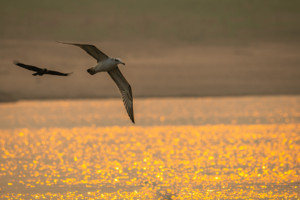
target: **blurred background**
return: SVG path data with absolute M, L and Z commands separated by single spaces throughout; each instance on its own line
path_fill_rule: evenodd
M 76 0 L 68 1 L 54 0 L 50 1 L 28 0 L 24 1 L 0 1 L 0 199 L 157 199 L 299 199 L 300 189 L 300 40 L 300 0 L 265 0 L 172 0 L 156 1 L 150 0 L 106 1 Z M 114 82 L 106 72 L 91 76 L 86 70 L 96 65 L 95 60 L 80 48 L 55 42 L 56 41 L 92 44 L 109 56 L 121 58 L 126 65 L 119 68 L 131 86 L 133 91 L 135 124 L 130 121 Z M 32 72 L 14 65 L 14 58 L 23 63 L 66 73 L 75 72 L 70 76 L 32 76 Z
M 85 70 L 96 65 L 95 60 L 79 48 L 60 44 L 54 41 L 93 44 L 109 56 L 121 58 L 127 65 L 119 67 L 123 74 L 131 85 L 134 97 L 189 97 L 212 96 L 294 94 L 300 94 L 300 2 L 296 0 L 285 1 L 279 0 L 261 0 L 199 1 L 139 1 L 135 0 L 125 1 L 61 1 L 55 0 L 49 1 L 28 0 L 30 1 L 0 1 L 0 22 L 2 27 L 0 31 L 0 101 L 13 101 L 21 99 L 59 99 L 104 98 L 119 97 L 119 93 L 110 77 L 105 73 L 90 76 Z M 40 77 L 33 77 L 31 72 L 13 65 L 12 59 L 17 59 L 23 63 L 65 72 L 74 72 L 73 76 L 65 77 L 46 76 Z

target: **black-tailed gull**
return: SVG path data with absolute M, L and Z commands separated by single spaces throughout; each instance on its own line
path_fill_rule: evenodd
M 128 114 L 132 122 L 135 123 L 134 119 L 133 104 L 133 100 L 131 87 L 120 71 L 117 65 L 120 64 L 126 65 L 120 59 L 116 58 L 111 58 L 106 55 L 93 45 L 84 44 L 80 44 L 68 43 L 60 42 L 58 43 L 73 45 L 77 46 L 84 50 L 90 55 L 97 60 L 97 65 L 87 70 L 91 75 L 93 75 L 99 72 L 108 72 L 108 73 L 114 81 L 118 88 L 121 94 L 123 101 L 124 104 Z

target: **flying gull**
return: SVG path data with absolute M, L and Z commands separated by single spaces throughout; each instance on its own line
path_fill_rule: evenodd
M 132 122 L 135 123 L 134 119 L 133 106 L 133 100 L 131 87 L 120 71 L 117 65 L 120 64 L 126 65 L 120 59 L 116 58 L 111 58 L 106 55 L 93 45 L 83 44 L 79 44 L 69 43 L 59 42 L 59 43 L 78 46 L 79 47 L 85 51 L 91 56 L 97 60 L 97 65 L 87 70 L 91 75 L 93 75 L 99 72 L 107 72 L 114 81 L 118 88 L 121 94 L 122 98 L 124 104 L 128 114 Z
M 63 73 L 55 71 L 45 69 L 36 67 L 34 66 L 28 65 L 21 63 L 17 60 L 15 60 L 12 62 L 16 65 L 29 70 L 37 72 L 31 75 L 36 76 L 38 75 L 41 76 L 45 74 L 53 75 L 64 76 L 68 76 L 73 73 L 72 72 L 70 73 Z

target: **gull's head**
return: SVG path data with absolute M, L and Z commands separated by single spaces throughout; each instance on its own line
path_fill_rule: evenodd
M 124 63 L 118 58 L 113 58 L 114 62 L 117 64 L 121 64 L 125 65 L 125 63 Z

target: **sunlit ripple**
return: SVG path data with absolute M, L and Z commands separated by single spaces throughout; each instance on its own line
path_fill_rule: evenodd
M 136 124 L 140 126 L 175 125 L 193 125 L 197 126 L 211 124 L 264 124 L 287 123 L 300 123 L 300 95 L 296 96 L 279 96 L 233 97 L 211 98 L 178 98 L 146 99 L 134 99 L 134 109 Z M 69 128 L 73 127 L 92 126 L 131 126 L 132 124 L 128 117 L 122 101 L 119 99 L 99 99 L 97 100 L 67 100 L 45 101 L 22 101 L 14 103 L 6 103 L 0 104 L 0 129 L 19 128 L 26 128 L 65 127 Z
M 300 146 L 300 124 L 275 124 L 271 125 L 223 125 L 189 126 L 119 127 L 91 127 L 0 130 L 1 151 L 0 194 L 1 198 L 40 199 L 46 198 L 63 199 L 71 198 L 86 199 L 182 199 L 231 199 L 236 198 L 243 199 L 250 198 L 254 199 L 279 198 L 287 197 L 294 198 L 299 198 Z

